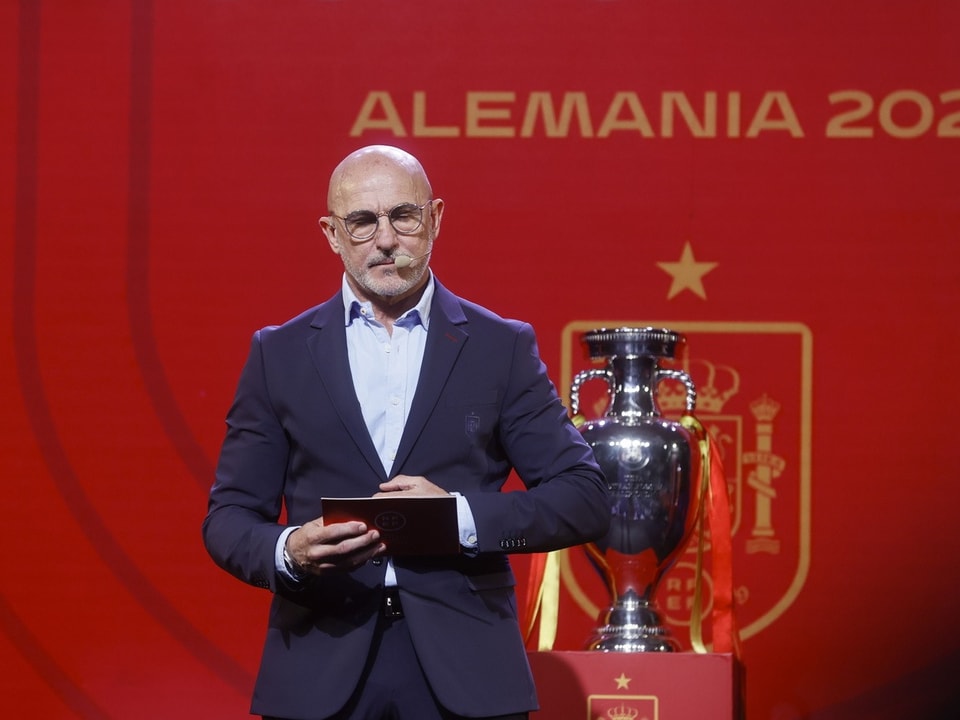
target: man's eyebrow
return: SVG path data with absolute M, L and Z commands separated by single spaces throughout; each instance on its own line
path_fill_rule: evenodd
M 364 209 L 359 209 L 357 210 L 353 210 L 348 213 L 343 217 L 348 218 L 354 218 L 358 216 L 367 215 L 374 215 L 373 211 Z

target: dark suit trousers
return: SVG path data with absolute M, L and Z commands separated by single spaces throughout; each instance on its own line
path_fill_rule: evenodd
M 430 689 L 416 656 L 406 622 L 403 617 L 392 618 L 382 617 L 372 652 L 358 689 L 343 710 L 324 720 L 468 720 L 461 716 L 450 712 L 440 706 Z M 527 712 L 493 718 L 473 718 L 469 720 L 529 720 Z M 284 720 L 265 716 L 263 720 Z

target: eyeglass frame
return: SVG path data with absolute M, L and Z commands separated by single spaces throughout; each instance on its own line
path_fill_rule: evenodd
M 397 234 L 407 236 L 413 235 L 420 231 L 424 224 L 423 217 L 423 212 L 426 207 L 434 202 L 435 198 L 431 198 L 420 205 L 410 202 L 401 202 L 387 210 L 379 213 L 369 210 L 358 210 L 350 212 L 367 212 L 375 216 L 375 228 L 370 235 L 360 237 L 351 232 L 347 225 L 347 217 L 338 215 L 330 211 L 328 215 L 341 221 L 345 231 L 353 240 L 364 241 L 369 240 L 375 237 L 378 233 L 381 226 L 379 221 L 381 217 L 387 217 L 389 224 Z M 390 216 L 393 211 L 404 206 L 409 206 L 416 207 L 420 213 L 420 220 L 418 225 L 415 229 L 407 231 L 400 230 L 394 226 L 393 221 Z

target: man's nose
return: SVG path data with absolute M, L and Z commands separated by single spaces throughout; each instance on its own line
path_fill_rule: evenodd
M 378 247 L 391 248 L 398 246 L 397 234 L 391 223 L 386 215 L 381 215 L 377 220 L 377 230 L 374 236 L 374 241 Z

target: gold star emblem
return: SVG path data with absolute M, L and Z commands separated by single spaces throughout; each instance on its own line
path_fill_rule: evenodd
M 626 677 L 622 671 L 620 676 L 614 679 L 617 684 L 617 689 L 629 689 L 629 683 L 631 682 L 631 678 Z
M 689 290 L 703 299 L 706 299 L 706 293 L 703 285 L 702 278 L 717 266 L 717 262 L 699 262 L 695 259 L 690 241 L 685 243 L 679 262 L 657 262 L 658 266 L 674 279 L 668 292 L 667 299 L 671 299 L 684 290 Z

